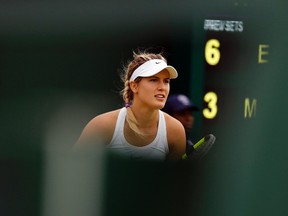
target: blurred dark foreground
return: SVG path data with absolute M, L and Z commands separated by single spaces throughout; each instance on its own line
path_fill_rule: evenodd
M 199 173 L 199 162 L 190 163 L 190 161 L 178 162 L 134 161 L 122 158 L 115 154 L 99 151 L 67 153 L 51 151 L 44 154 L 37 152 L 22 156 L 1 158 L 1 184 L 0 207 L 1 215 L 43 215 L 47 216 L 64 215 L 110 215 L 172 215 L 189 214 L 197 215 L 197 201 L 200 195 L 201 179 L 197 178 L 194 173 Z

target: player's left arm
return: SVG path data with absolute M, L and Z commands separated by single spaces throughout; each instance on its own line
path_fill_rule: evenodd
M 170 116 L 169 115 L 166 119 L 167 135 L 168 142 L 169 148 L 169 153 L 167 157 L 168 160 L 175 160 L 177 161 L 181 160 L 182 156 L 185 152 L 186 148 L 186 137 L 185 130 L 181 122 L 174 118 Z

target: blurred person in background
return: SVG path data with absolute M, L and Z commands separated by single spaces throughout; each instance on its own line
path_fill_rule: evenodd
M 199 111 L 199 108 L 195 105 L 193 103 L 186 95 L 182 94 L 174 94 L 170 96 L 169 96 L 166 102 L 165 107 L 161 110 L 167 113 L 181 122 L 185 129 L 186 139 L 186 152 L 188 152 L 192 149 L 194 144 L 192 141 L 190 137 L 190 133 L 193 128 L 195 119 L 193 113 Z M 196 154 L 190 155 L 196 159 L 200 158 L 200 154 L 202 157 L 204 152 L 198 152 L 198 154 Z
M 121 94 L 125 103 L 125 107 L 101 114 L 92 119 L 85 127 L 75 147 L 79 147 L 101 143 L 105 144 L 107 148 L 126 157 L 133 159 L 158 159 L 163 160 L 167 159 L 176 160 L 181 160 L 182 155 L 185 153 L 186 141 L 185 130 L 181 122 L 160 110 L 164 107 L 170 91 L 170 79 L 177 79 L 178 73 L 174 67 L 167 65 L 167 60 L 164 58 L 162 53 L 151 53 L 144 51 L 133 52 L 133 58 L 124 69 L 122 76 L 124 87 Z

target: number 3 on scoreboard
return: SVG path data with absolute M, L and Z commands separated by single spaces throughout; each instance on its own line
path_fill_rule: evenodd
M 204 97 L 204 101 L 208 103 L 208 108 L 203 109 L 203 116 L 208 119 L 212 119 L 216 117 L 218 111 L 217 102 L 218 98 L 216 93 L 212 92 L 207 92 Z

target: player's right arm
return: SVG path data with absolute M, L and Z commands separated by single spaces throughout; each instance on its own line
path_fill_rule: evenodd
M 114 131 L 119 111 L 120 110 L 116 110 L 114 111 L 108 112 L 97 116 L 92 119 L 84 128 L 79 138 L 74 147 L 75 148 L 89 147 L 90 146 L 97 145 L 102 144 L 100 145 L 105 145 L 109 144 L 113 136 Z

